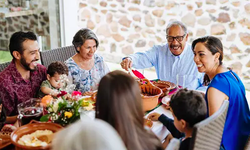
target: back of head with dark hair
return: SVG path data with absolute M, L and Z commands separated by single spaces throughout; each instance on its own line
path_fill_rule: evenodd
M 10 39 L 9 45 L 9 49 L 12 56 L 14 59 L 13 53 L 12 55 L 13 51 L 17 51 L 21 54 L 23 54 L 23 45 L 22 45 L 24 41 L 29 40 L 37 41 L 37 39 L 36 35 L 32 32 L 26 32 L 18 31 L 20 32 L 16 32 L 13 34 L 12 35 Z
M 205 119 L 207 115 L 207 109 L 205 99 L 204 99 L 202 94 L 199 92 L 191 90 L 184 89 L 180 89 L 177 93 L 172 96 L 170 102 L 170 106 L 174 114 L 178 120 L 182 119 L 184 120 L 188 123 L 189 127 L 193 127 L 194 125 L 195 124 Z
M 128 150 L 156 150 L 156 148 L 161 148 L 161 144 L 154 134 L 147 132 L 144 128 L 144 121 L 143 119 L 144 115 L 143 111 L 139 85 L 131 76 L 122 71 L 113 71 L 104 76 L 101 80 L 99 86 L 97 95 L 96 106 L 96 117 L 105 121 L 112 125 L 120 135 Z
M 214 55 L 217 53 L 221 54 L 220 55 L 219 58 L 219 65 L 222 65 L 223 55 L 223 45 L 221 41 L 217 38 L 213 36 L 206 36 L 198 38 L 192 42 L 192 49 L 194 52 L 194 49 L 197 43 L 203 43 L 206 48 Z M 208 75 L 205 74 L 204 78 L 204 82 L 203 84 L 207 86 L 210 82 L 210 80 L 208 76 Z
M 80 53 L 77 50 L 77 48 L 82 46 L 85 42 L 86 40 L 90 40 L 91 39 L 95 40 L 96 44 L 97 49 L 98 48 L 99 42 L 97 37 L 93 31 L 87 28 L 82 28 L 84 29 L 80 29 L 74 36 L 72 43 L 73 44 L 75 48 L 77 53 Z
M 47 72 L 47 74 L 49 74 L 52 78 L 56 72 L 57 73 L 60 75 L 64 74 L 68 75 L 68 68 L 64 63 L 59 61 L 54 61 L 56 62 L 52 62 L 48 67 Z

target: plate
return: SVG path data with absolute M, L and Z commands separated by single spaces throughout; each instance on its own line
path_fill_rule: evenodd
M 170 100 L 170 96 L 168 95 L 164 97 L 163 97 L 161 102 L 165 105 L 167 105 L 167 104 Z
M 171 90 L 176 88 L 176 84 L 173 83 L 168 81 L 156 80 L 157 81 L 152 81 L 154 85 L 156 83 L 164 85 L 169 85 L 169 87 L 170 85 L 169 90 Z
M 2 148 L 9 146 L 11 143 L 10 136 L 11 135 L 7 134 L 0 133 L 0 149 L 4 149 Z

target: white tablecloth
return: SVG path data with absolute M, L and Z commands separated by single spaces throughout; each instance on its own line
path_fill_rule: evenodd
M 151 128 L 152 131 L 162 140 L 166 139 L 165 138 L 169 133 L 169 132 L 165 126 L 163 126 L 163 124 L 161 122 L 157 121 L 153 121 L 153 126 Z M 168 110 L 162 105 L 160 106 L 145 116 L 145 119 L 150 113 L 155 112 L 156 112 L 160 114 L 164 114 L 168 117 L 173 119 L 173 117 L 171 111 Z M 94 119 L 95 117 L 95 111 L 85 111 L 81 113 L 81 119 L 85 117 L 87 117 L 91 119 Z
M 153 121 L 153 126 L 151 128 L 154 133 L 163 141 L 165 138 L 169 133 L 169 132 L 165 126 L 159 121 Z M 145 116 L 146 117 L 151 113 L 156 112 L 160 114 L 163 114 L 167 116 L 168 117 L 173 119 L 173 117 L 171 111 L 167 110 L 164 106 L 165 105 L 162 105 L 160 106 Z

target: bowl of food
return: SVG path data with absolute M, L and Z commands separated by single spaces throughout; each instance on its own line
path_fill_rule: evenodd
M 169 91 L 175 88 L 176 86 L 174 83 L 166 81 L 158 80 L 156 81 L 152 81 L 153 84 L 162 90 L 163 93 L 162 94 L 160 97 L 164 97 L 164 96 L 168 95 Z
M 143 79 L 142 81 L 141 79 L 140 85 L 141 93 L 143 104 L 143 109 L 144 111 L 148 111 L 153 109 L 157 106 L 158 102 L 158 100 L 161 94 L 162 94 L 162 90 L 159 88 L 155 86 L 147 79 Z
M 20 127 L 13 132 L 12 133 L 10 137 L 11 139 L 12 144 L 14 144 L 16 148 L 16 150 L 49 150 L 51 147 L 51 140 L 54 140 L 48 138 L 53 136 L 52 135 L 63 128 L 63 127 L 58 124 L 52 123 L 44 123 L 35 121 L 33 124 L 34 121 L 30 121 L 32 122 L 28 124 Z M 47 139 L 45 138 L 43 137 L 47 137 Z

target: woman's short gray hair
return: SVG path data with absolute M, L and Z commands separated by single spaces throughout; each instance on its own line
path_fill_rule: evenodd
M 97 49 L 98 48 L 99 42 L 97 37 L 93 31 L 87 28 L 82 28 L 84 29 L 80 29 L 74 36 L 72 43 L 76 49 L 77 52 L 80 53 L 77 51 L 77 47 L 81 47 L 85 42 L 87 40 L 91 39 L 95 40 L 96 44 Z
M 179 21 L 174 21 L 170 22 L 167 26 L 166 31 L 167 35 L 169 30 L 172 26 L 180 26 L 183 30 L 185 33 L 186 35 L 188 33 L 187 28 L 185 24 Z
M 126 148 L 121 138 L 112 126 L 106 122 L 102 120 L 98 119 L 92 120 L 89 118 L 82 118 L 82 119 L 70 125 L 57 133 L 56 134 L 52 142 L 52 150 L 126 150 Z

